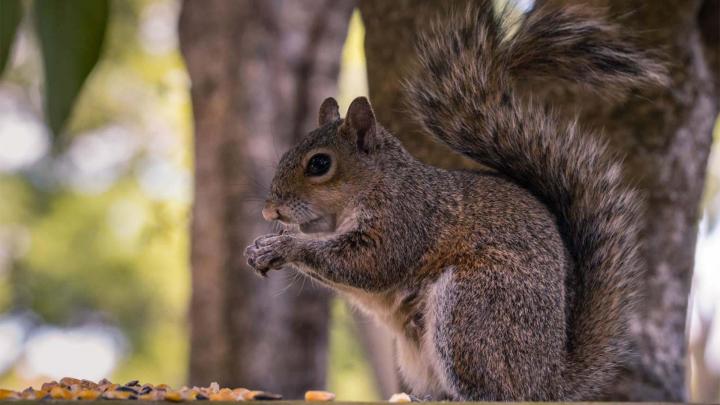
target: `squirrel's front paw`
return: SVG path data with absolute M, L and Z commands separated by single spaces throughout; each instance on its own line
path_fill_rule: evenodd
M 254 243 L 246 248 L 245 253 L 248 264 L 256 270 L 260 275 L 265 276 L 267 272 L 274 269 L 278 270 L 288 262 L 290 249 L 294 241 L 294 237 L 287 235 L 269 234 L 257 238 Z

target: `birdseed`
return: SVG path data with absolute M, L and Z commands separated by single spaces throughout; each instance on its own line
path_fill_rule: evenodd
M 137 379 L 123 385 L 115 384 L 106 379 L 96 382 L 66 377 L 58 381 L 53 381 L 42 384 L 39 390 L 29 387 L 22 391 L 0 389 L 0 400 L 95 400 L 99 399 L 110 400 L 134 400 L 178 402 L 207 400 L 212 401 L 239 401 L 280 400 L 283 396 L 263 391 L 249 390 L 245 388 L 221 388 L 218 383 L 214 382 L 207 387 L 182 387 L 176 390 L 165 384 L 147 384 L 141 385 Z

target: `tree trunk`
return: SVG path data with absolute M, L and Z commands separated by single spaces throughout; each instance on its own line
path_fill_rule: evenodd
M 644 241 L 642 256 L 646 264 L 643 288 L 644 296 L 632 328 L 636 356 L 607 395 L 614 400 L 685 400 L 685 365 L 686 357 L 685 324 L 689 289 L 692 272 L 700 197 L 703 187 L 713 124 L 718 111 L 718 85 L 712 85 L 717 66 L 717 20 L 699 13 L 701 0 L 687 2 L 626 0 L 583 1 L 607 7 L 611 16 L 624 16 L 621 23 L 640 32 L 640 39 L 648 48 L 661 49 L 670 57 L 672 84 L 668 89 L 629 95 L 626 99 L 612 101 L 602 100 L 576 89 L 538 82 L 525 89 L 569 116 L 580 113 L 580 123 L 602 128 L 610 143 L 627 155 L 625 172 L 628 183 L 637 186 L 646 197 Z M 360 6 L 366 28 L 366 53 L 368 61 L 369 91 L 380 122 L 398 135 L 410 152 L 426 162 L 447 167 L 461 167 L 466 165 L 444 148 L 440 151 L 427 134 L 422 134 L 403 111 L 404 101 L 400 84 L 416 57 L 413 46 L 417 33 L 434 18 L 447 12 L 446 2 L 362 0 Z M 716 13 L 718 1 L 711 0 L 703 8 Z
M 179 23 L 181 47 L 192 82 L 191 95 L 195 121 L 195 202 L 193 207 L 191 259 L 192 271 L 190 383 L 198 385 L 216 381 L 222 384 L 274 391 L 291 398 L 300 398 L 305 390 L 324 387 L 327 362 L 329 292 L 295 273 L 274 272 L 266 279 L 258 278 L 246 264 L 242 251 L 257 236 L 271 231 L 259 214 L 279 155 L 316 124 L 316 111 L 323 98 L 336 93 L 341 51 L 354 2 L 350 0 L 263 1 L 185 0 Z
M 427 23 L 442 15 L 447 15 L 448 9 L 447 4 L 440 1 L 408 0 L 385 1 L 381 0 L 360 0 L 360 8 L 366 32 L 365 40 L 369 93 L 378 121 L 400 139 L 409 152 L 426 163 L 447 168 L 468 167 L 478 167 L 476 163 L 453 151 L 445 145 L 435 141 L 430 135 L 422 131 L 405 111 L 406 107 L 403 89 L 403 80 L 408 77 L 411 67 L 416 59 L 415 46 L 417 34 L 423 30 Z M 460 1 L 451 3 L 457 5 Z
M 612 103 L 582 96 L 580 93 L 546 88 L 548 99 L 554 106 L 562 107 L 568 115 L 579 110 L 582 122 L 604 129 L 612 144 L 626 154 L 626 179 L 645 193 L 646 205 L 642 252 L 646 267 L 642 302 L 632 329 L 637 357 L 623 373 L 619 382 L 609 394 L 611 398 L 625 400 L 685 400 L 687 345 L 685 337 L 688 298 L 692 275 L 701 195 L 705 182 L 706 165 L 712 139 L 712 131 L 718 111 L 718 94 L 715 86 L 710 56 L 705 50 L 699 22 L 701 1 L 668 1 L 612 0 L 587 2 L 607 7 L 611 15 L 623 16 L 621 24 L 642 34 L 639 38 L 648 49 L 661 49 L 669 58 L 671 84 L 668 89 L 649 92 Z

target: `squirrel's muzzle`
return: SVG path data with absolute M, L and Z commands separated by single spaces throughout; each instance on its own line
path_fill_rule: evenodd
M 278 210 L 274 205 L 270 204 L 267 204 L 262 210 L 262 214 L 263 218 L 267 221 L 272 221 L 277 220 L 280 218 L 280 214 Z

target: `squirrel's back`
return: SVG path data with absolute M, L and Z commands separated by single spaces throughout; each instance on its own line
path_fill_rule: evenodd
M 543 7 L 530 11 L 510 34 L 503 26 L 503 16 L 494 14 L 492 0 L 484 0 L 448 22 L 435 26 L 422 38 L 418 47 L 421 64 L 419 72 L 407 85 L 411 108 L 425 129 L 457 151 L 499 172 L 526 189 L 547 206 L 555 217 L 561 234 L 574 263 L 573 304 L 569 309 L 567 362 L 561 396 L 564 400 L 585 399 L 597 393 L 611 380 L 628 347 L 627 326 L 636 295 L 636 284 L 640 271 L 637 255 L 640 212 L 637 194 L 623 185 L 621 162 L 596 135 L 580 129 L 575 122 L 565 122 L 544 108 L 518 99 L 514 86 L 514 81 L 541 77 L 577 82 L 612 96 L 633 86 L 662 83 L 665 79 L 663 67 L 620 35 L 619 29 L 581 8 L 554 9 Z

